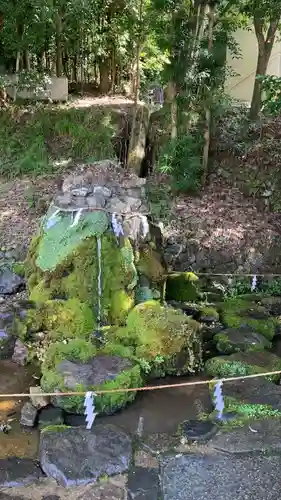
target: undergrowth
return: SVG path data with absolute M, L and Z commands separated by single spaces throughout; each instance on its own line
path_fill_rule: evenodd
M 78 109 L 66 107 L 39 105 L 19 106 L 14 105 L 7 109 L 0 111 L 0 175 L 11 177 L 26 175 L 34 175 L 50 173 L 55 169 L 57 171 L 70 161 L 77 160 L 85 162 L 97 161 L 106 158 L 115 158 L 112 142 L 112 137 L 117 127 L 117 120 L 112 112 L 95 108 Z

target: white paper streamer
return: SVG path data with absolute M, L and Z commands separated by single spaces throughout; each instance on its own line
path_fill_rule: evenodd
M 222 419 L 224 407 L 224 402 L 222 390 L 222 381 L 219 381 L 215 386 L 214 393 L 214 397 L 215 409 L 217 412 L 217 417 L 218 419 Z
M 83 210 L 81 207 L 77 212 L 71 225 L 69 226 L 72 227 L 73 227 L 77 225 L 82 214 Z
M 252 292 L 256 290 L 257 284 L 257 276 L 255 275 L 253 275 L 252 279 L 251 290 Z
M 86 425 L 87 423 L 86 429 L 89 430 L 91 429 L 96 417 L 97 413 L 95 413 L 95 408 L 94 399 L 95 395 L 92 391 L 88 391 L 85 396 L 84 404 L 85 410 L 84 415 L 85 413 L 86 419 Z
M 117 218 L 117 214 L 116 213 L 112 213 L 112 221 L 111 219 L 112 224 L 112 228 L 114 233 L 117 239 L 118 238 L 120 237 L 121 234 L 123 237 L 124 233 L 123 228 L 121 222 L 119 222 Z
M 149 225 L 147 219 L 147 217 L 143 215 L 141 215 L 142 226 L 142 230 L 143 234 L 142 233 L 143 238 L 145 238 L 149 232 Z
M 45 227 L 46 229 L 50 229 L 52 227 L 57 223 L 57 219 L 56 218 L 60 211 L 58 208 L 49 218 L 46 222 Z

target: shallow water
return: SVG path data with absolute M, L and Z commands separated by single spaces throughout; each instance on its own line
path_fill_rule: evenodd
M 195 419 L 199 412 L 212 410 L 207 384 L 202 386 L 173 388 L 138 393 L 135 401 L 123 410 L 111 416 L 97 418 L 96 423 L 110 423 L 118 426 L 130 433 L 138 433 L 144 436 L 159 433 L 174 434 L 177 430 L 180 423 L 188 419 Z M 0 432 L 0 458 L 6 458 L 12 456 L 29 458 L 37 457 L 39 442 L 39 430 L 23 428 L 20 424 L 20 412 L 25 400 L 2 398 L 0 402 L 0 423 L 9 423 L 13 429 L 7 434 Z M 29 392 L 29 386 L 37 384 L 32 368 L 21 367 L 9 361 L 0 361 L 0 392 L 9 393 Z M 203 375 L 194 377 L 173 377 L 155 381 L 154 385 L 172 384 L 203 379 Z M 69 424 L 84 425 L 84 417 L 74 417 Z
M 11 431 L 7 434 L 0 432 L 0 458 L 6 458 L 12 456 L 31 458 L 37 456 L 39 440 L 39 434 L 37 430 L 26 430 L 20 426 L 20 410 L 25 401 L 18 399 L 10 399 L 0 398 L 0 423 L 7 423 L 11 425 Z M 36 384 L 36 380 L 33 378 L 34 370 L 31 368 L 22 367 L 7 360 L 4 361 L 0 360 L 0 393 L 14 393 L 29 392 L 29 387 Z

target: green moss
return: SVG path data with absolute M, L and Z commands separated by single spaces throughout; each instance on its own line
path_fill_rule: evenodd
M 112 381 L 108 381 L 101 385 L 96 385 L 84 387 L 83 385 L 77 385 L 75 389 L 78 392 L 105 390 L 124 389 L 124 392 L 119 392 L 96 395 L 95 400 L 95 405 L 98 413 L 103 414 L 111 414 L 124 407 L 135 399 L 136 391 L 125 392 L 128 389 L 142 386 L 142 380 L 140 368 L 137 364 L 126 370 L 125 370 Z M 55 366 L 52 368 L 44 366 L 42 373 L 41 386 L 45 392 L 52 391 L 68 392 L 64 385 L 63 377 L 57 372 Z M 62 408 L 67 411 L 82 414 L 84 413 L 84 397 L 76 396 L 65 397 L 61 398 L 59 396 L 54 399 L 54 404 Z M 56 362 L 59 360 L 56 357 Z
M 114 331 L 112 340 L 133 348 L 136 358 L 142 363 L 148 363 L 152 371 L 156 370 L 162 374 L 178 374 L 192 372 L 200 368 L 201 362 L 201 351 L 200 324 L 189 318 L 180 311 L 168 307 L 164 307 L 155 301 L 148 301 L 138 305 L 128 315 L 126 328 L 122 328 Z
M 32 290 L 29 297 L 30 300 L 40 304 L 40 303 L 44 303 L 48 300 L 50 300 L 52 296 L 52 290 L 46 286 L 45 280 L 43 279 L 39 281 L 39 283 L 34 286 L 31 286 Z
M 164 278 L 165 272 L 164 266 L 162 265 L 160 257 L 158 253 L 152 249 L 149 245 L 144 245 L 141 249 L 139 253 L 139 257 L 136 263 L 136 267 L 139 273 L 147 277 L 153 283 L 157 283 L 162 282 Z
M 86 363 L 89 359 L 93 358 L 96 353 L 96 349 L 92 343 L 88 341 L 81 339 L 72 339 L 68 343 L 58 342 L 53 343 L 48 349 L 46 353 L 44 364 L 44 369 L 49 369 L 56 366 L 65 359 L 72 361 L 80 361 Z
M 28 285 L 32 295 L 35 286 L 34 297 L 41 301 L 45 294 L 44 287 L 48 290 L 47 294 L 51 297 L 65 297 L 70 299 L 74 298 L 87 305 L 98 314 L 98 282 L 99 268 L 96 237 L 90 237 L 85 240 L 81 241 L 68 257 L 53 270 L 43 273 L 36 265 L 36 259 L 34 259 L 34 251 L 38 250 L 38 245 L 29 253 L 28 276 Z M 119 324 L 123 323 L 128 311 L 132 306 L 134 295 L 132 289 L 135 285 L 137 280 L 132 247 L 129 240 L 125 239 L 121 248 L 112 233 L 106 233 L 101 238 L 101 274 L 102 278 L 101 311 L 101 318 L 103 323 Z
M 133 295 L 128 294 L 125 290 L 116 290 L 112 295 L 110 309 L 110 318 L 114 318 L 114 322 L 121 325 L 125 323 L 129 312 L 134 306 L 134 299 Z
M 235 299 L 228 299 L 223 305 L 221 310 L 222 320 L 227 327 L 239 327 L 242 325 L 246 325 L 252 328 L 257 332 L 261 333 L 265 337 L 271 341 L 273 338 L 279 325 L 278 320 L 275 318 L 268 316 L 266 309 L 251 302 L 248 302 L 240 298 Z
M 69 426 L 61 424 L 62 425 L 49 425 L 41 429 L 41 433 L 52 432 L 63 432 L 67 430 L 72 428 L 73 427 Z
M 82 303 L 76 299 L 70 299 L 66 301 L 54 300 L 47 301 L 44 305 L 43 310 L 44 317 L 43 320 L 43 329 L 51 332 L 51 335 L 54 340 L 60 340 L 74 338 L 79 338 L 88 339 L 92 333 L 95 326 L 95 320 L 92 311 L 87 304 Z
M 264 339 L 264 342 L 256 343 L 249 343 L 243 344 L 243 331 L 241 331 L 241 343 L 232 343 L 227 333 L 223 332 L 217 334 L 213 337 L 213 341 L 216 343 L 216 347 L 219 352 L 223 354 L 231 354 L 235 352 L 246 351 L 250 352 L 251 351 L 263 351 L 265 347 L 267 348 L 271 348 L 272 344 L 268 341 Z M 264 343 L 266 341 L 266 347 Z
M 209 375 L 220 378 L 226 378 L 236 376 L 242 376 L 281 370 L 281 359 L 273 354 L 263 351 L 265 352 L 241 352 L 233 354 L 229 356 L 221 356 L 210 359 L 205 363 L 205 370 Z M 281 377 L 274 375 L 266 377 L 272 381 L 276 381 Z
M 199 292 L 196 286 L 196 282 L 198 281 L 198 277 L 194 273 L 190 272 L 187 272 L 179 274 L 173 274 L 169 275 L 166 285 L 166 300 L 174 300 L 182 302 L 195 301 L 199 298 Z
M 232 429 L 232 428 L 241 427 L 250 422 L 257 420 L 263 420 L 269 418 L 277 418 L 281 419 L 281 411 L 274 409 L 269 405 L 257 404 L 251 404 L 236 400 L 236 399 L 231 397 L 225 396 L 224 401 L 225 406 L 224 411 L 226 413 L 232 413 L 236 414 L 236 417 L 230 420 L 223 420 L 218 422 L 224 431 L 228 431 Z M 212 420 L 216 418 L 216 413 L 215 409 L 210 415 L 203 414 L 201 416 L 201 420 Z
M 23 277 L 25 277 L 25 262 L 16 262 L 12 264 L 12 268 L 14 272 L 15 273 L 20 276 Z
M 215 322 L 219 320 L 219 314 L 217 310 L 213 307 L 201 307 L 200 310 L 199 316 L 200 318 L 203 317 L 213 318 Z

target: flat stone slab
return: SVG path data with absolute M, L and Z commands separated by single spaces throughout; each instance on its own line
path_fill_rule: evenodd
M 248 379 L 224 383 L 223 388 L 223 392 L 224 396 L 228 396 L 234 398 L 238 401 L 251 404 L 256 404 L 269 405 L 275 410 L 281 410 L 281 386 L 272 383 L 263 377 Z
M 63 486 L 75 486 L 91 483 L 95 483 L 100 477 L 105 475 L 110 476 L 125 473 L 129 468 L 132 455 L 132 442 L 129 436 L 117 428 L 111 425 L 95 425 L 91 431 L 81 428 L 72 428 L 59 431 L 46 431 L 41 434 L 40 449 L 40 465 L 47 476 L 55 479 Z
M 281 456 L 265 456 L 259 455 L 251 457 L 247 456 L 241 457 L 224 454 L 202 456 L 194 454 L 182 455 L 184 456 L 168 457 L 162 460 L 161 469 L 161 477 L 163 488 L 163 500 L 280 500 L 281 482 L 280 472 L 281 462 Z
M 0 459 L 0 487 L 7 488 L 14 487 L 23 486 L 34 483 L 36 481 L 43 478 L 44 476 L 40 468 L 38 463 L 30 459 L 10 458 L 6 459 Z
M 158 500 L 160 495 L 160 489 L 158 469 L 153 468 L 135 467 L 130 470 L 128 477 L 127 492 L 128 490 L 128 500 Z
M 209 445 L 213 448 L 217 450 L 235 454 L 236 453 L 245 453 L 269 451 L 279 452 L 281 448 L 281 419 L 277 418 L 269 418 L 264 420 L 254 420 L 241 427 L 234 428 L 229 432 L 225 430 L 218 433 L 209 441 Z

